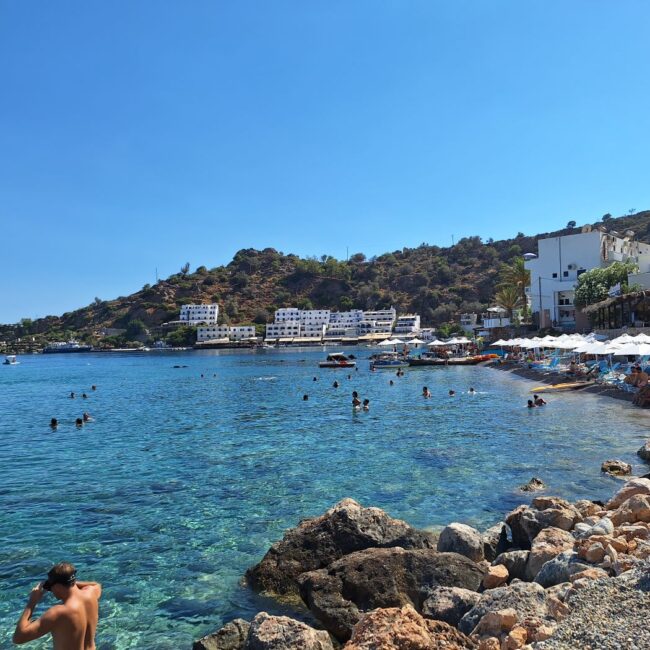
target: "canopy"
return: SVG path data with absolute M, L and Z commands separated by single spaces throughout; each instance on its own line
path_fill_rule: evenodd
M 449 344 L 447 343 L 442 341 L 437 339 L 436 339 L 427 344 L 429 345 L 427 346 L 445 346 Z
M 607 346 L 608 352 L 614 355 L 629 356 L 641 356 L 650 355 L 650 344 L 638 342 L 630 342 L 618 346 L 611 344 Z
M 407 340 L 407 344 L 412 345 L 424 344 L 423 343 L 425 342 L 417 338 L 415 338 L 408 341 Z
M 387 339 L 377 344 L 379 346 L 393 346 L 394 344 L 394 342 L 389 339 Z

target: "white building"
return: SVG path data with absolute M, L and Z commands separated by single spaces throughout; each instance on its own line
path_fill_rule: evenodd
M 219 308 L 218 304 L 190 304 L 181 306 L 179 321 L 188 325 L 198 325 L 202 323 L 211 324 L 216 324 L 218 320 L 218 316 Z
M 300 336 L 301 328 L 300 321 L 286 321 L 288 322 L 283 322 L 268 324 L 266 326 L 266 339 L 289 338 L 296 338 Z
M 255 326 L 236 326 L 218 325 L 217 324 L 206 326 L 199 326 L 197 329 L 197 342 L 203 342 L 217 340 L 224 340 L 235 341 L 251 339 L 256 337 Z
M 467 313 L 461 314 L 460 321 L 460 325 L 463 330 L 467 333 L 473 333 L 475 328 L 477 327 L 478 317 L 477 313 Z
M 396 319 L 396 310 L 392 307 L 389 309 L 385 310 L 363 311 L 363 321 L 373 321 L 384 322 L 389 321 L 393 325 Z
M 531 275 L 530 286 L 528 290 L 532 313 L 537 315 L 540 328 L 551 326 L 567 329 L 576 329 L 576 310 L 574 304 L 574 292 L 578 278 L 582 273 L 595 268 L 604 268 L 616 261 L 632 261 L 638 264 L 641 272 L 650 271 L 650 245 L 635 241 L 630 230 L 623 235 L 585 226 L 580 233 L 542 239 L 538 241 L 538 256 L 528 255 L 525 264 Z
M 393 331 L 397 334 L 417 333 L 420 329 L 420 316 L 416 314 L 410 314 L 397 317 L 396 323 Z

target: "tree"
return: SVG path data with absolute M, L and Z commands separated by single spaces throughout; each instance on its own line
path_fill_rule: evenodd
M 188 326 L 182 326 L 167 335 L 166 340 L 167 343 L 175 347 L 193 346 L 196 341 L 196 327 Z
M 567 223 L 567 229 L 575 229 L 576 227 L 576 221 L 572 220 Z
M 521 306 L 522 306 L 521 297 L 518 287 L 510 285 L 504 286 L 495 294 L 495 301 L 499 307 L 501 307 L 508 312 L 508 316 L 512 319 L 514 310 Z
M 190 267 L 190 263 L 188 262 L 181 267 L 180 271 L 183 276 L 185 276 L 189 273 Z
M 366 257 L 364 253 L 358 252 L 360 253 L 356 253 L 351 256 L 349 261 L 352 263 L 358 264 L 363 263 L 366 261 Z
M 125 334 L 128 339 L 132 340 L 141 335 L 146 334 L 147 330 L 145 325 L 142 320 L 136 319 L 132 319 L 127 325 Z
M 95 297 L 94 300 L 94 304 L 97 306 L 101 305 L 102 301 L 99 297 Z
M 603 215 L 602 220 L 604 222 L 606 222 L 612 219 L 613 218 L 611 214 L 609 213 L 605 213 L 607 214 Z
M 638 268 L 636 264 L 632 262 L 615 262 L 605 268 L 595 268 L 580 275 L 578 279 L 578 283 L 575 291 L 574 302 L 577 308 L 581 308 L 601 301 L 607 298 L 609 290 L 614 286 L 619 283 L 624 294 L 628 287 L 628 274 L 637 272 Z
M 519 307 L 526 307 L 527 303 L 526 290 L 530 283 L 530 271 L 525 268 L 525 262 L 523 257 L 515 257 L 509 265 L 504 265 L 501 270 L 500 277 L 500 282 L 499 289 L 503 289 L 511 287 L 515 289 L 519 297 Z

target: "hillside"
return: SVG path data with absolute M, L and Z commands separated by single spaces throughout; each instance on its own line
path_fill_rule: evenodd
M 560 231 L 527 236 L 520 233 L 512 239 L 482 242 L 479 237 L 467 237 L 450 247 L 422 245 L 416 248 L 405 248 L 368 259 L 361 253 L 353 254 L 348 262 L 326 257 L 319 259 L 304 259 L 269 248 L 263 250 L 245 249 L 238 251 L 228 265 L 208 269 L 202 265 L 192 273 L 187 269 L 131 295 L 111 300 L 97 300 L 89 306 L 65 314 L 0 327 L 0 341 L 12 341 L 19 337 L 35 337 L 40 341 L 77 337 L 82 340 L 96 342 L 101 328 L 128 328 L 137 333 L 137 325 L 152 328 L 177 317 L 181 305 L 194 302 L 219 302 L 224 322 L 263 324 L 271 319 L 275 308 L 294 305 L 302 308 L 373 309 L 394 306 L 401 312 L 419 312 L 424 325 L 440 325 L 450 321 L 463 311 L 480 311 L 489 305 L 494 295 L 501 265 L 526 252 L 536 252 L 538 238 L 580 231 L 565 229 Z M 618 218 L 608 217 L 594 224 L 618 231 L 633 229 L 640 240 L 650 242 L 650 210 Z

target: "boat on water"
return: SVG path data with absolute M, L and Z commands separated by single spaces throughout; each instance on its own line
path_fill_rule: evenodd
M 327 360 L 319 362 L 319 367 L 324 368 L 351 368 L 356 366 L 356 361 L 351 357 L 341 353 L 332 353 L 327 355 Z
M 589 380 L 591 381 L 573 382 L 569 382 L 547 385 L 536 387 L 530 390 L 530 393 L 571 391 L 580 390 L 595 384 L 596 380 Z
M 481 363 L 488 362 L 498 358 L 498 355 L 492 354 L 484 354 L 459 357 L 442 357 L 429 353 L 424 352 L 420 357 L 409 357 L 408 362 L 409 366 L 432 366 L 463 365 L 477 365 Z
M 6 355 L 4 362 L 3 360 L 3 365 L 18 365 L 20 362 L 17 360 L 16 355 Z
M 93 350 L 92 346 L 78 343 L 76 340 L 72 339 L 70 341 L 64 342 L 53 342 L 51 343 L 43 349 L 43 353 L 72 353 L 89 352 Z
M 370 357 L 370 370 L 379 370 L 386 369 L 388 370 L 404 368 L 409 366 L 408 359 L 400 353 L 394 352 L 382 352 L 384 353 L 377 354 Z

